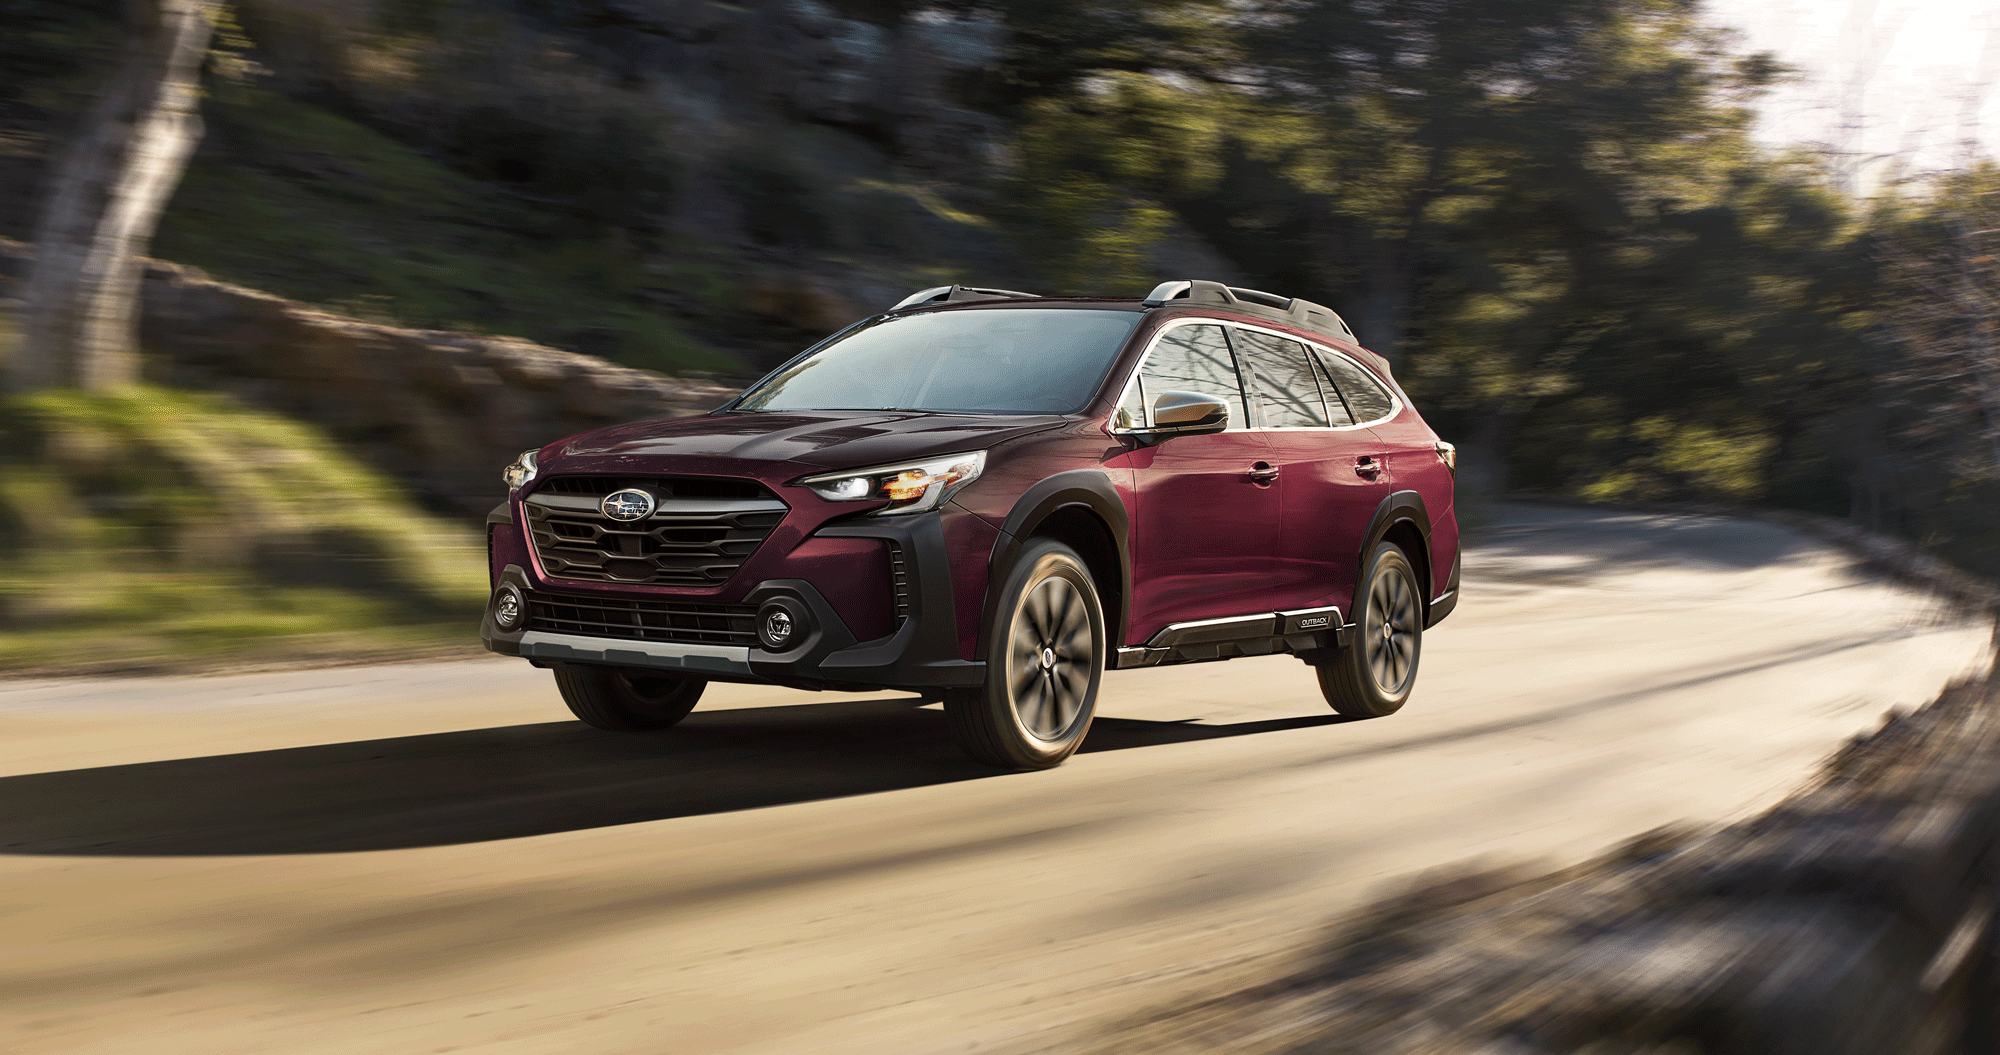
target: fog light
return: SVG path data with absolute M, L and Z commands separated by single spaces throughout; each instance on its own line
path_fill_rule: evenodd
M 784 651 L 795 646 L 806 632 L 803 614 L 794 611 L 793 606 L 777 601 L 771 601 L 762 606 L 758 614 L 757 629 L 759 641 L 765 650 L 773 652 Z
M 502 586 L 497 592 L 493 605 L 493 616 L 496 626 L 503 630 L 510 631 L 518 628 L 523 621 L 525 614 L 524 600 L 517 588 L 510 584 Z

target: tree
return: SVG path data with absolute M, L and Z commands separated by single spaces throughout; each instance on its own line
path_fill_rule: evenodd
M 89 106 L 76 132 L 51 168 L 36 237 L 36 256 L 25 285 L 22 339 L 11 366 L 10 386 L 17 391 L 68 385 L 101 391 L 138 381 L 137 301 L 143 258 L 162 211 L 178 183 L 201 132 L 198 74 L 218 17 L 219 0 L 126 0 L 126 35 L 121 62 L 101 95 Z
M 1899 292 L 1887 312 L 1892 334 L 1911 367 L 1904 380 L 1930 391 L 1934 406 L 1953 426 L 1945 431 L 1976 441 L 1975 478 L 2000 479 L 2000 217 L 2000 168 L 1990 165 L 1952 175 L 1941 188 L 1930 215 L 1881 240 L 1886 275 Z
M 1310 119 L 1304 133 L 1279 144 L 1288 176 L 1320 198 L 1310 228 L 1325 287 L 1347 293 L 1362 341 L 1394 361 L 1409 334 L 1428 269 L 1439 256 L 1464 256 L 1462 233 L 1482 212 L 1539 189 L 1587 227 L 1616 228 L 1633 202 L 1629 191 L 1663 143 L 1691 144 L 1731 131 L 1737 122 L 1721 105 L 1723 92 L 1767 81 L 1773 69 L 1766 58 L 1739 60 L 1723 51 L 1726 41 L 1702 29 L 1688 0 L 1431 0 L 1393 5 L 1351 0 L 1270 0 L 1253 35 L 1270 96 Z

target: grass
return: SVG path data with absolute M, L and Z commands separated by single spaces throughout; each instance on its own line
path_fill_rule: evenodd
M 476 532 L 429 516 L 414 507 L 395 484 L 352 459 L 316 429 L 206 394 L 141 387 L 111 395 L 58 391 L 6 398 L 0 410 L 0 569 L 0 671 L 178 670 L 228 663 L 394 656 L 474 645 L 485 588 L 484 545 Z

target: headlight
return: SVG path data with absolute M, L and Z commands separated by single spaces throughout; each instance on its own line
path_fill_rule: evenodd
M 510 492 L 517 491 L 535 478 L 538 469 L 536 449 L 522 452 L 515 460 L 503 470 L 503 478 L 507 484 Z
M 928 511 L 941 505 L 950 495 L 979 477 L 986 458 L 984 450 L 915 462 L 818 475 L 796 481 L 829 501 L 886 501 L 891 504 L 869 515 L 896 515 Z

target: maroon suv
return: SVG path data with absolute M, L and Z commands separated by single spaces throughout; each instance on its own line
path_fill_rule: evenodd
M 924 291 L 819 343 L 704 417 L 639 421 L 580 434 L 523 454 L 506 472 L 510 498 L 488 517 L 493 591 L 481 633 L 487 648 L 550 668 L 571 711 L 597 728 L 640 731 L 674 725 L 713 680 L 850 690 L 905 689 L 941 697 L 956 737 L 974 758 L 1003 767 L 1053 767 L 1078 748 L 1090 726 L 1103 671 L 1288 652 L 1314 667 L 1327 702 L 1341 715 L 1382 716 L 1401 708 L 1414 684 L 1422 634 L 1457 602 L 1459 539 L 1453 508 L 1454 456 L 1335 313 L 1317 304 L 1204 281 L 1165 282 L 1144 299 L 1056 298 L 954 286 Z

